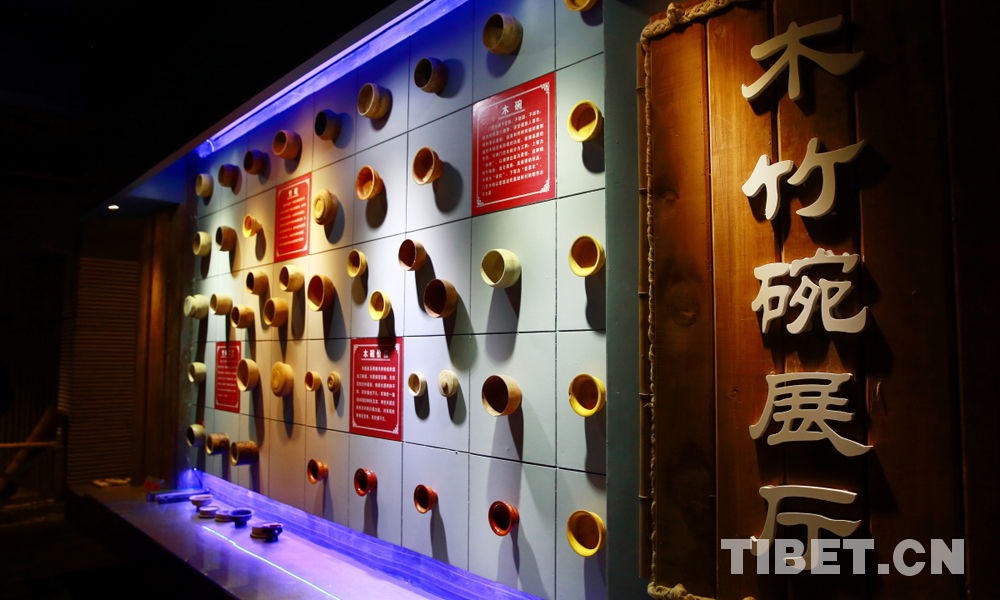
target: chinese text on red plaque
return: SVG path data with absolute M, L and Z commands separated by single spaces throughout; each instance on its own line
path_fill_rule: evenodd
M 482 214 L 553 198 L 555 189 L 554 143 L 553 123 L 555 108 L 554 75 L 550 73 L 479 102 L 473 107 L 473 144 L 474 196 L 472 215 Z
M 351 379 L 350 432 L 397 441 L 401 440 L 402 402 L 402 338 L 384 339 L 369 338 L 351 340 Z

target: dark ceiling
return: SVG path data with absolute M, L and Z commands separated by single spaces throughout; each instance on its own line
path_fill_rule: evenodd
M 127 3 L 37 0 L 2 0 L 0 12 L 0 107 L 2 111 L 0 155 L 5 188 L 43 188 L 79 199 L 81 208 L 101 202 L 255 95 L 387 5 L 392 0 L 333 1 L 320 4 L 294 1 Z

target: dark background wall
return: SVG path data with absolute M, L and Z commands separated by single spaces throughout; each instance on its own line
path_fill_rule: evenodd
M 0 333 L 13 342 L 0 346 L 0 443 L 23 441 L 46 408 L 56 405 L 61 380 L 64 400 L 73 389 L 71 360 L 76 359 L 77 290 L 91 283 L 79 280 L 79 258 L 96 257 L 140 264 L 148 255 L 151 214 L 172 208 L 138 201 L 113 214 L 103 208 L 109 197 L 272 83 L 390 3 L 386 0 L 317 7 L 308 3 L 254 0 L 238 4 L 181 2 L 140 6 L 133 3 L 43 2 L 5 0 L 0 7 L 0 168 L 0 199 L 5 211 L 0 223 L 0 252 L 7 272 L 5 293 L 0 295 Z M 26 487 L 52 492 L 60 486 L 62 457 L 48 453 L 27 474 Z M 105 310 L 119 317 L 130 312 L 139 291 L 130 297 L 106 297 Z M 131 331 L 118 327 L 119 343 L 137 334 L 139 324 Z M 14 454 L 0 449 L 0 472 Z M 131 402 L 144 400 L 130 391 Z

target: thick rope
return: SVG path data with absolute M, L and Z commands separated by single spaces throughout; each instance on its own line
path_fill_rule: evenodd
M 645 132 L 647 141 L 646 156 L 646 233 L 648 245 L 647 274 L 649 292 L 647 304 L 648 324 L 649 389 L 651 406 L 649 415 L 650 443 L 652 449 L 649 466 L 651 527 L 650 537 L 651 571 L 654 581 L 656 574 L 656 490 L 655 483 L 656 461 L 656 431 L 655 412 L 656 400 L 654 382 L 655 364 L 655 341 L 654 297 L 655 275 L 654 266 L 655 250 L 653 225 L 652 162 L 651 138 L 651 104 L 649 96 L 650 82 L 650 54 L 648 46 L 650 40 L 664 36 L 678 26 L 686 24 L 696 19 L 707 17 L 737 2 L 744 2 L 748 0 L 707 0 L 686 8 L 672 1 L 668 6 L 665 17 L 646 25 L 640 34 L 644 55 Z M 650 581 L 646 591 L 651 597 L 660 600 L 712 600 L 707 598 L 690 594 L 680 583 L 670 588 Z
M 688 593 L 684 586 L 680 584 L 670 587 L 650 583 L 647 588 L 647 593 L 653 598 L 660 600 L 713 600 L 713 599 L 695 595 Z
M 669 4 L 664 17 L 647 25 L 641 32 L 641 43 L 646 44 L 650 40 L 667 34 L 677 26 L 686 24 L 696 19 L 707 17 L 737 2 L 744 2 L 749 0 L 706 0 L 686 8 L 675 2 Z

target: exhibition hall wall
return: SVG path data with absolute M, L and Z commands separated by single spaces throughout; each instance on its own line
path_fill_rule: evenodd
M 477 0 L 464 3 L 332 81 L 294 97 L 291 106 L 192 163 L 186 185 L 189 206 L 197 206 L 190 230 L 195 259 L 183 277 L 186 299 L 182 355 L 182 408 L 176 432 L 194 445 L 182 445 L 187 465 L 237 483 L 281 502 L 545 599 L 607 598 L 602 526 L 606 518 L 606 429 L 603 402 L 606 382 L 605 155 L 598 114 L 591 113 L 590 130 L 569 118 L 579 103 L 605 113 L 602 5 L 587 11 L 569 10 L 562 0 Z M 516 54 L 494 54 L 484 45 L 484 27 L 495 13 L 515 18 L 524 31 Z M 541 171 L 515 180 L 490 174 L 488 160 L 503 159 L 506 171 L 537 156 Z M 448 79 L 439 91 L 422 91 L 413 77 L 427 66 L 444 65 Z M 387 114 L 373 119 L 359 114 L 360 92 L 389 95 Z M 256 463 L 234 465 L 221 434 L 231 443 L 255 442 Z M 534 179 L 549 182 L 510 201 L 491 203 L 491 194 Z M 574 550 L 567 535 L 567 521 L 576 510 L 592 513 L 580 534 L 583 546 Z M 432 158 L 422 148 L 432 149 L 440 169 L 431 183 L 419 183 L 413 172 Z M 493 265 L 484 256 L 521 270 L 496 286 L 487 284 Z M 488 514 L 496 501 L 516 508 L 516 522 L 504 536 L 503 514 Z M 413 500 L 418 485 L 432 489 L 437 503 L 422 513 Z M 237 386 L 237 370 L 259 370 L 257 385 Z M 521 108 L 535 126 L 506 120 Z M 503 155 L 505 144 L 539 150 Z M 339 123 L 339 132 L 323 131 L 324 120 Z M 234 325 L 233 309 L 253 319 Z M 579 386 L 576 406 L 569 399 L 574 381 Z M 381 181 L 369 196 L 372 170 Z

